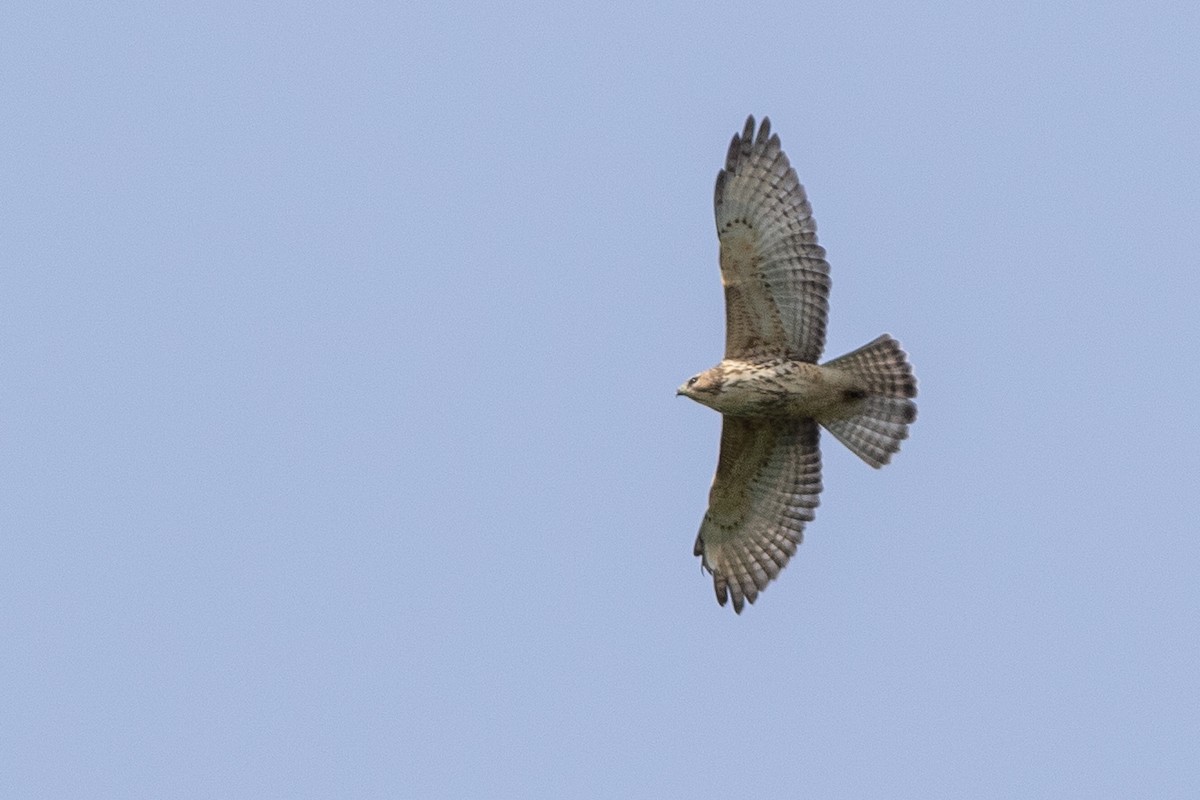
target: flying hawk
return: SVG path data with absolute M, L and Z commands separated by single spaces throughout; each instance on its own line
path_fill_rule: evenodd
M 898 449 L 916 415 L 916 379 L 898 342 L 885 334 L 847 355 L 818 365 L 824 346 L 830 282 L 825 250 L 818 245 L 811 205 L 766 117 L 756 132 L 752 115 L 740 135 L 734 135 L 715 187 L 715 208 L 726 309 L 725 358 L 716 366 L 689 379 L 678 392 L 723 414 L 719 461 L 694 551 L 713 578 L 717 601 L 724 606 L 731 596 L 737 614 L 781 572 L 801 541 L 804 525 L 813 519 L 821 490 L 819 430 L 822 426 L 872 467 L 882 467 Z

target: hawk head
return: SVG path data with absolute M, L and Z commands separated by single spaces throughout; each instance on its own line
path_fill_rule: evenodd
M 725 379 L 723 368 L 719 365 L 688 379 L 677 391 L 677 396 L 681 394 L 705 405 L 711 405 L 712 401 L 721 393 Z

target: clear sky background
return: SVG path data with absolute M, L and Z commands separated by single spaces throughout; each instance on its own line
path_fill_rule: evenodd
M 1197 229 L 1200 224 L 1200 11 L 1195 3 L 375 3 L 21 3 L 0 27 L 0 637 L 0 796 L 18 798 L 446 797 L 1192 798 L 1200 795 L 1200 584 Z M 826 493 L 796 559 L 741 618 L 718 606 L 691 550 L 716 462 L 720 417 L 673 391 L 721 356 L 724 324 L 710 193 L 730 137 L 750 114 L 770 116 L 812 199 L 833 274 L 828 357 L 889 331 L 906 345 L 920 378 L 919 418 L 894 464 L 877 473 L 825 436 Z

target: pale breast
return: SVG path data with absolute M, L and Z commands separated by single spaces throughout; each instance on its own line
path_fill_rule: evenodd
M 712 407 L 724 414 L 752 417 L 770 416 L 795 418 L 826 417 L 852 405 L 864 396 L 852 377 L 842 371 L 827 369 L 815 364 L 788 360 L 774 360 L 760 363 L 726 361 L 722 363 L 725 379 L 721 390 Z

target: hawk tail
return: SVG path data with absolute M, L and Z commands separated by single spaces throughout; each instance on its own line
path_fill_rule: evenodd
M 885 334 L 860 348 L 823 365 L 851 374 L 863 382 L 868 392 L 851 415 L 820 420 L 821 424 L 853 452 L 872 467 L 878 468 L 887 463 L 908 435 L 908 427 L 916 418 L 916 406 L 911 399 L 917 395 L 916 380 L 906 354 L 896 340 Z

